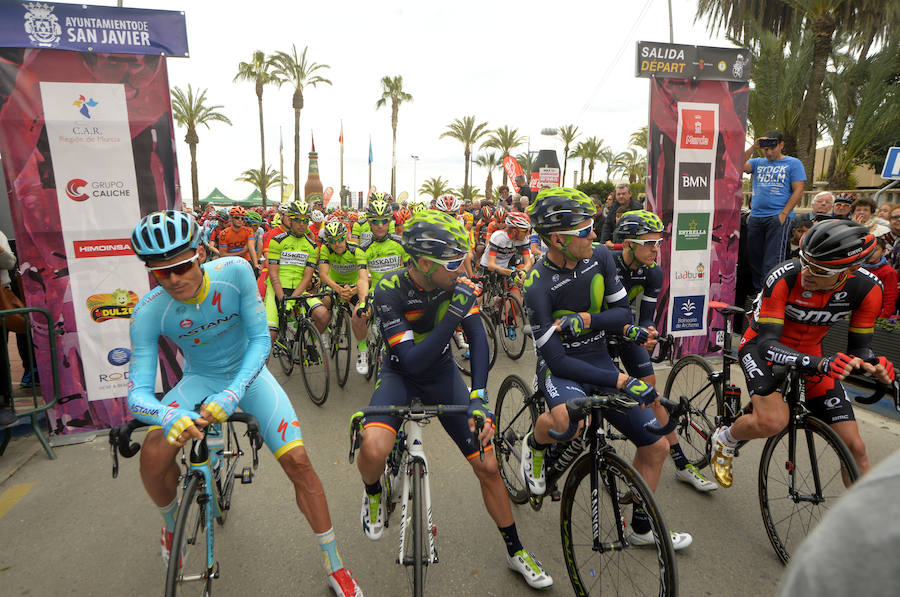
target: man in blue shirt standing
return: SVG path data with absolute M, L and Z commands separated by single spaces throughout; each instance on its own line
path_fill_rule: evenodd
M 802 163 L 799 159 L 783 155 L 784 142 L 782 132 L 774 130 L 757 139 L 745 154 L 744 172 L 752 175 L 752 204 L 747 229 L 748 260 L 751 268 L 753 289 L 755 293 L 761 290 L 764 275 L 785 259 L 788 240 L 794 208 L 802 196 L 806 174 Z M 750 158 L 758 149 L 762 149 L 764 157 Z

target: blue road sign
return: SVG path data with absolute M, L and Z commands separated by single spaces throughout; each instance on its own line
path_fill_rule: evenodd
M 891 147 L 888 151 L 887 155 L 881 175 L 882 178 L 889 179 L 900 179 L 900 147 Z

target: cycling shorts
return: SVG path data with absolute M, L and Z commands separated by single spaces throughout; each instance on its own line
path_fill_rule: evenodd
M 369 406 L 408 406 L 412 397 L 418 397 L 424 405 L 468 405 L 470 400 L 468 388 L 455 366 L 436 371 L 427 383 L 419 384 L 410 380 L 389 366 L 382 366 L 379 372 L 375 388 Z M 463 415 L 439 416 L 440 423 L 465 457 L 469 460 L 479 457 L 478 445 L 469 429 L 467 416 Z M 396 434 L 401 422 L 401 418 L 388 416 L 366 417 L 364 428 L 377 427 L 385 428 Z M 383 353 L 383 362 L 387 361 L 387 354 Z M 491 450 L 493 446 L 485 446 L 485 451 Z
M 279 325 L 278 302 L 275 296 L 274 290 L 269 286 L 266 293 L 265 300 L 267 323 L 270 331 L 278 331 Z M 321 300 L 317 297 L 306 299 L 306 304 L 309 312 L 320 305 L 324 306 Z M 284 296 L 289 297 L 295 289 L 283 288 Z
M 604 416 L 619 432 L 623 434 L 638 447 L 650 445 L 663 439 L 660 435 L 654 434 L 645 428 L 649 425 L 654 425 L 658 424 L 652 409 L 636 406 L 623 413 L 610 410 L 604 411 Z M 550 371 L 543 359 L 539 358 L 537 366 L 537 377 L 539 387 L 550 410 L 560 405 L 564 405 L 568 400 L 588 395 L 592 389 L 590 385 L 584 384 L 554 376 Z
M 296 413 L 287 395 L 268 370 L 264 367 L 258 376 L 249 386 L 238 406 L 244 412 L 251 414 L 258 420 L 265 443 L 277 459 L 295 447 L 303 446 L 302 434 Z M 187 373 L 163 399 L 161 403 L 191 411 L 196 404 L 211 395 L 221 391 L 223 387 L 223 375 L 205 376 Z
M 650 354 L 643 346 L 627 340 L 623 339 L 618 342 L 617 349 L 619 358 L 628 375 L 640 379 L 645 378 L 654 374 L 653 364 L 650 360 Z
M 805 377 L 805 404 L 814 416 L 830 425 L 838 422 L 855 420 L 851 402 L 839 380 L 824 375 L 813 375 Z M 739 352 L 740 365 L 745 377 L 750 396 L 758 395 L 765 396 L 780 390 L 782 379 L 777 378 L 772 369 L 772 363 L 759 353 L 758 336 L 745 343 Z M 800 352 L 816 356 L 820 351 L 819 346 L 794 348 Z

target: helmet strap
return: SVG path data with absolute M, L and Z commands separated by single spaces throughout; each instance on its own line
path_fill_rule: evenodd
M 428 260 L 430 265 L 427 271 L 422 269 L 419 265 L 419 261 L 420 257 L 416 257 L 413 261 L 413 264 L 415 268 L 425 279 L 430 286 L 434 286 L 433 279 L 433 275 L 439 265 L 435 263 Z

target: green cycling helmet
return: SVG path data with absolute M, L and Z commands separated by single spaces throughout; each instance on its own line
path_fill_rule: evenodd
M 533 227 L 540 234 L 548 234 L 557 230 L 570 229 L 593 217 L 595 213 L 594 205 L 588 196 L 577 189 L 562 187 L 556 187 L 541 190 L 535 199 L 528 207 L 528 213 Z
M 623 239 L 632 238 L 637 238 L 645 234 L 652 233 L 659 233 L 663 232 L 664 227 L 660 218 L 654 213 L 644 210 L 637 210 L 624 213 L 616 225 L 616 231 Z
M 393 212 L 389 204 L 383 199 L 377 198 L 369 201 L 366 211 L 367 218 L 383 218 L 392 216 Z M 383 195 L 383 193 L 374 193 L 373 195 Z
M 428 208 L 424 203 L 420 202 L 413 202 L 410 206 L 411 213 L 414 215 L 427 210 Z
M 469 241 L 468 234 L 463 225 L 458 219 L 449 214 L 435 210 L 424 210 L 413 216 L 404 229 L 402 236 L 404 249 L 412 256 L 421 256 L 444 260 L 451 260 L 463 258 L 469 252 Z
M 335 243 L 340 242 L 346 239 L 348 232 L 346 227 L 341 221 L 332 221 L 325 224 L 324 229 L 324 238 L 327 243 Z
M 253 211 L 248 211 L 246 215 L 246 219 L 253 224 L 258 225 L 262 224 L 262 219 L 261 215 L 257 212 Z

